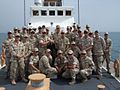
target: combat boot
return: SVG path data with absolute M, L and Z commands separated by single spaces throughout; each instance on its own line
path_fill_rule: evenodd
M 24 78 L 22 78 L 22 81 L 26 83 L 28 82 L 28 80 Z
M 75 78 L 73 78 L 69 83 L 69 85 L 74 85 L 76 82 Z
M 16 81 L 15 80 L 11 80 L 11 83 L 12 85 L 16 85 Z

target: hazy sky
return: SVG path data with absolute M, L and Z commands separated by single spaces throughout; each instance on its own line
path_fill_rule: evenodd
M 114 31 L 120 31 L 120 0 L 80 0 L 80 23 L 82 27 L 82 29 L 84 28 L 86 24 L 89 24 L 92 28 L 94 32 L 94 30 L 105 31 L 109 31 L 107 32 Z M 23 4 L 24 0 L 1 0 L 0 5 L 0 32 L 6 32 L 10 30 L 14 27 L 22 27 L 24 24 L 24 13 Z M 29 17 L 29 8 L 32 4 L 33 5 L 34 0 L 26 0 L 26 16 Z M 67 0 L 70 1 L 75 1 L 70 3 L 72 3 L 77 4 L 77 2 L 78 0 Z M 76 1 L 76 3 L 74 2 Z

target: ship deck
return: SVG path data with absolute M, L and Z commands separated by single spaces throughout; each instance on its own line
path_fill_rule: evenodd
M 107 73 L 106 72 L 104 68 L 103 71 L 103 76 L 101 80 L 96 79 L 96 77 L 94 74 L 91 78 L 91 79 L 86 82 L 82 83 L 79 82 L 79 79 L 75 85 L 68 85 L 68 80 L 62 79 L 55 79 L 51 80 L 50 86 L 50 90 L 97 90 L 97 86 L 98 84 L 102 84 L 105 85 L 106 89 L 104 90 L 120 90 L 120 85 L 119 80 L 120 80 L 119 78 L 115 78 L 113 77 L 114 75 L 113 71 L 114 73 L 114 71 L 112 67 L 113 67 L 113 63 L 111 63 L 111 70 L 112 74 L 111 75 Z M 4 69 L 1 69 L 0 72 L 0 87 L 5 87 L 6 89 L 7 90 L 25 90 L 25 89 L 27 85 L 27 84 L 24 83 L 20 81 L 18 82 L 17 83 L 15 86 L 10 84 L 9 80 L 6 80 L 5 77 L 5 73 Z M 104 65 L 105 67 L 105 64 Z

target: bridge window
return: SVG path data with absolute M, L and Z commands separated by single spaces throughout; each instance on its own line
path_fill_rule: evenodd
M 57 13 L 58 16 L 63 16 L 63 11 L 62 10 L 58 10 Z
M 33 16 L 39 16 L 39 11 L 37 10 L 33 10 Z
M 41 10 L 41 16 L 47 16 L 47 11 L 45 10 Z
M 71 16 L 71 10 L 66 10 L 66 16 Z
M 50 10 L 49 13 L 50 16 L 55 16 L 55 11 L 54 10 Z

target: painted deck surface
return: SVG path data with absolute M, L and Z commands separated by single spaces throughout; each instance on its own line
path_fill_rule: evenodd
M 50 86 L 50 90 L 97 90 L 97 85 L 99 84 L 103 84 L 107 87 L 106 88 L 105 90 L 120 90 L 120 84 L 112 75 L 114 75 L 114 73 L 111 75 L 107 73 L 105 72 L 107 71 L 103 70 L 103 76 L 101 80 L 95 79 L 97 78 L 93 75 L 91 79 L 84 83 L 80 83 L 78 79 L 75 85 L 68 85 L 68 80 L 62 79 L 57 79 L 51 80 Z M 25 89 L 27 85 L 28 84 L 26 84 L 21 81 L 17 82 L 18 83 L 14 86 L 10 84 L 9 80 L 6 80 L 5 77 L 5 73 L 4 69 L 1 69 L 0 72 L 0 86 L 7 88 L 5 89 L 8 90 L 25 90 Z M 113 66 L 113 63 L 111 63 L 111 72 L 115 72 L 114 71 Z M 104 65 L 105 67 L 105 62 Z

